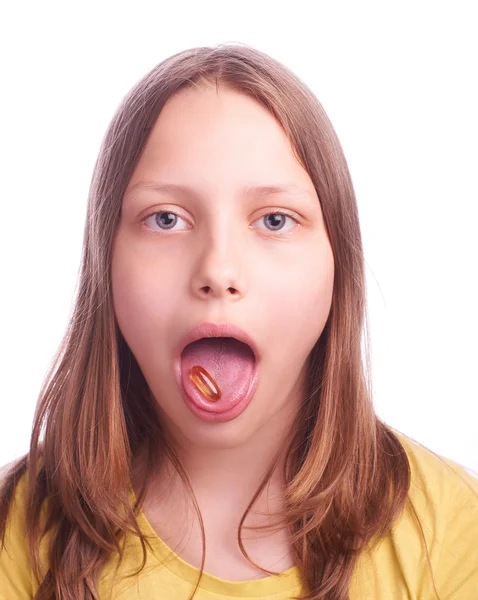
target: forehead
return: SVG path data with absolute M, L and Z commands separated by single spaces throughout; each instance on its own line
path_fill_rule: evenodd
M 237 178 L 242 186 L 247 181 L 268 179 L 299 184 L 310 183 L 310 178 L 297 159 L 287 134 L 271 113 L 256 100 L 244 94 L 225 88 L 205 87 L 183 90 L 170 98 L 165 104 L 154 125 L 138 166 L 142 173 L 140 179 L 167 179 L 212 177 L 232 180 Z
M 202 89 L 191 89 L 175 95 L 167 101 L 156 121 L 151 134 L 151 141 L 166 144 L 170 149 L 187 146 L 195 150 L 212 151 L 221 147 L 221 153 L 229 149 L 256 153 L 260 150 L 276 154 L 281 152 L 289 154 L 292 150 L 290 142 L 284 130 L 271 113 L 258 101 L 244 94 L 228 89 L 206 87 Z M 246 160 L 248 156 L 243 154 L 242 159 Z

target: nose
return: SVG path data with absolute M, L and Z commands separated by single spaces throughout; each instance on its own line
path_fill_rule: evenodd
M 238 286 L 228 286 L 225 294 L 220 293 L 222 288 L 219 283 L 217 286 L 205 285 L 200 288 L 201 292 L 205 292 L 203 295 L 215 296 L 219 296 L 226 295 L 228 291 L 230 295 L 238 295 Z
M 193 274 L 191 283 L 193 293 L 200 298 L 216 298 L 220 299 L 229 298 L 237 300 L 244 296 L 246 290 L 242 267 L 243 261 L 248 261 L 246 245 L 241 245 L 241 240 L 229 231 L 226 236 L 223 230 L 220 236 L 208 238 L 197 256 L 197 260 L 193 266 Z

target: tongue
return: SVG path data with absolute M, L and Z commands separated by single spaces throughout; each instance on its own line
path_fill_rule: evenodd
M 188 396 L 197 406 L 212 412 L 223 412 L 232 408 L 243 399 L 250 387 L 254 370 L 255 358 L 249 346 L 232 338 L 204 338 L 186 346 L 181 356 L 182 383 Z M 203 394 L 190 379 L 191 369 L 196 366 L 203 367 L 214 380 L 221 392 L 220 398 L 213 402 Z

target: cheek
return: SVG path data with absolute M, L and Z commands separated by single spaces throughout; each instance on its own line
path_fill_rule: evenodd
M 177 300 L 174 294 L 175 286 L 160 265 L 152 266 L 134 259 L 124 253 L 119 252 L 114 255 L 111 271 L 111 279 L 114 309 L 120 330 L 131 348 L 149 347 L 150 339 L 153 333 L 157 339 L 166 329 L 168 323 L 172 317 Z M 151 323 L 155 323 L 155 332 L 152 331 Z
M 315 261 L 306 260 L 297 261 L 293 267 L 288 267 L 282 274 L 274 278 L 269 278 L 267 284 L 268 306 L 275 314 L 281 314 L 284 318 L 287 314 L 298 323 L 302 321 L 316 318 L 319 322 L 325 317 L 325 322 L 330 309 L 333 289 L 334 271 L 333 259 L 331 254 L 327 253 L 323 256 L 319 256 Z
M 313 261 L 301 265 L 297 262 L 297 268 L 290 271 L 280 280 L 268 287 L 267 319 L 270 324 L 270 345 L 282 347 L 285 356 L 293 347 L 295 357 L 299 362 L 307 356 L 321 335 L 327 321 L 330 311 L 333 291 L 334 273 L 333 255 L 329 252 Z M 283 344 L 286 339 L 288 344 Z

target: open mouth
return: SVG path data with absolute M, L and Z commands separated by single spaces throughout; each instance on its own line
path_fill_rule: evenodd
M 194 341 L 187 345 L 182 352 L 182 356 L 186 351 L 190 352 L 192 349 L 198 352 L 213 354 L 218 362 L 221 358 L 229 353 L 229 357 L 235 354 L 233 353 L 242 354 L 249 353 L 253 360 L 255 360 L 255 354 L 253 350 L 248 344 L 233 337 L 226 337 L 219 336 L 215 337 L 204 337 Z
M 228 412 L 247 399 L 257 375 L 257 361 L 253 351 L 249 345 L 232 337 L 209 337 L 197 340 L 187 345 L 181 354 L 180 361 L 182 386 L 189 399 L 196 408 L 216 414 Z

